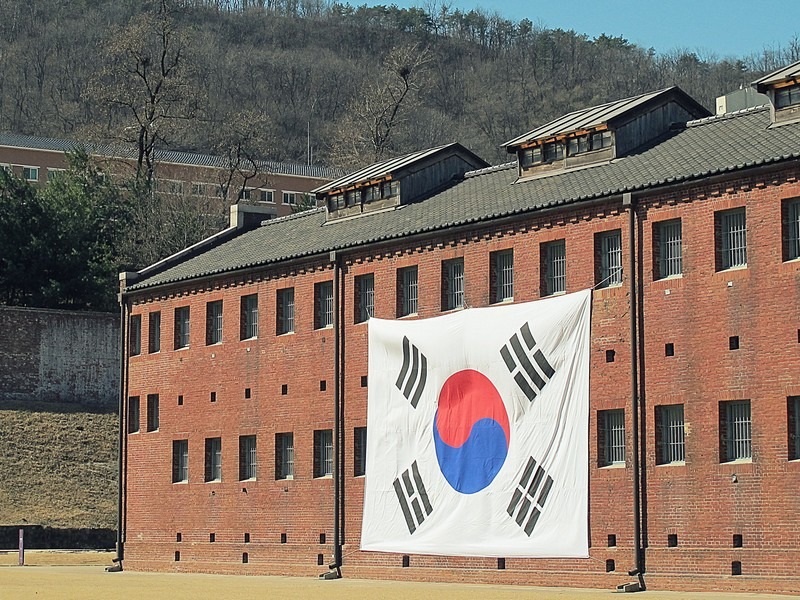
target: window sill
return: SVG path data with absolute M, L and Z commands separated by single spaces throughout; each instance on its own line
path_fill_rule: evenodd
M 188 480 L 181 480 L 179 481 L 174 481 L 172 482 L 174 485 L 185 484 L 183 485 L 188 484 Z
M 314 479 L 319 480 L 333 479 L 333 478 L 332 474 L 325 474 L 327 475 L 323 475 L 315 477 Z
M 160 354 L 160 350 L 157 350 L 153 351 L 148 351 L 148 355 L 153 355 Z
M 499 306 L 503 305 L 512 304 L 514 301 L 514 297 L 509 297 L 511 298 L 507 298 L 499 300 L 494 301 L 490 306 Z
M 290 331 L 279 333 L 278 332 L 277 337 L 280 337 L 292 335 L 296 332 L 293 330 L 291 331 Z
M 606 465 L 602 465 L 598 467 L 601 470 L 607 470 L 624 469 L 627 467 L 626 463 L 622 462 L 618 463 L 615 463 Z
M 213 480 L 208 480 L 204 481 L 204 483 L 209 484 L 221 483 L 221 479 L 211 479 Z
M 251 337 L 246 338 L 242 338 L 241 337 L 240 342 L 247 342 L 254 341 L 258 339 L 258 336 L 253 336 Z
M 413 312 L 415 313 L 410 313 L 403 315 L 398 315 L 397 318 L 400 319 L 404 319 L 418 317 L 418 312 Z
M 754 463 L 752 458 L 743 458 L 741 459 L 727 460 L 720 463 L 721 466 L 728 465 L 734 465 L 732 466 L 741 465 L 745 465 Z
M 183 346 L 174 348 L 175 351 L 179 351 L 188 350 L 189 348 L 188 344 L 187 346 Z
M 321 331 L 332 330 L 333 328 L 333 324 L 329 324 L 324 326 L 315 328 L 315 331 Z
M 278 481 L 290 481 L 294 480 L 294 476 L 292 475 L 287 475 L 289 476 L 282 477 L 275 479 Z
M 658 463 L 656 464 L 656 468 L 667 467 L 685 467 L 686 465 L 686 461 L 672 461 L 674 462 L 662 463 Z

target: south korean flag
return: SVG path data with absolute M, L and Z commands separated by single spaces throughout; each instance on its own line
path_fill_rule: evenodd
M 369 320 L 369 374 L 367 455 L 361 549 L 369 551 L 466 556 L 574 558 L 588 557 L 588 445 L 590 290 L 527 303 L 465 310 L 429 320 Z

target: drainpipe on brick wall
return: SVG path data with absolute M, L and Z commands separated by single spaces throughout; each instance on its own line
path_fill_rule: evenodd
M 640 471 L 639 448 L 639 397 L 638 374 L 638 348 L 637 327 L 638 305 L 637 294 L 635 226 L 635 203 L 631 193 L 624 193 L 623 198 L 623 206 L 627 206 L 629 218 L 629 249 L 630 319 L 631 368 L 631 397 L 633 454 L 632 459 L 633 489 L 633 496 L 634 560 L 635 568 L 628 573 L 632 576 L 637 576 L 640 590 L 645 591 L 643 550 L 641 539 Z
M 343 415 L 344 381 L 343 372 L 344 364 L 342 347 L 344 339 L 344 325 L 341 287 L 342 283 L 340 256 L 335 251 L 330 253 L 330 261 L 333 265 L 334 271 L 334 376 L 334 449 L 333 460 L 334 498 L 333 561 L 329 566 L 330 572 L 323 576 L 327 579 L 341 578 L 343 532 L 343 509 L 344 489 L 343 466 L 343 429 L 342 425 Z
M 124 485 L 126 452 L 126 400 L 128 387 L 127 382 L 127 370 L 126 366 L 127 356 L 126 349 L 127 345 L 128 305 L 124 292 L 127 282 L 128 273 L 120 273 L 119 281 L 120 285 L 119 299 L 120 309 L 119 352 L 120 357 L 119 366 L 119 395 L 118 418 L 118 504 L 117 527 L 117 554 L 113 561 L 117 566 L 110 569 L 121 571 L 124 557 L 124 545 L 125 541 L 124 524 L 124 516 L 125 504 L 124 493 L 125 489 Z

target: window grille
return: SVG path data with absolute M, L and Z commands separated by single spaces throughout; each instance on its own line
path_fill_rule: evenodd
M 258 297 L 256 293 L 251 295 L 243 296 L 241 300 L 241 339 L 258 338 Z
M 399 292 L 399 305 L 398 316 L 406 316 L 418 313 L 418 268 L 414 266 L 401 269 L 399 272 L 400 287 Z
M 493 299 L 494 302 L 501 302 L 513 299 L 514 288 L 513 275 L 513 250 L 507 250 L 503 251 L 492 253 L 493 286 L 494 290 Z
M 720 214 L 720 231 L 721 265 L 722 269 L 727 269 L 742 266 L 746 266 L 747 262 L 746 249 L 746 214 L 744 209 L 736 209 L 738 210 L 727 211 Z
M 278 323 L 277 334 L 282 334 L 289 333 L 294 331 L 294 287 L 278 290 Z
M 173 440 L 173 483 L 188 481 L 188 440 Z
M 256 479 L 257 455 L 257 444 L 255 435 L 239 436 L 239 455 L 240 459 L 239 474 L 240 480 Z
M 327 281 L 316 284 L 316 328 L 325 328 L 333 325 L 334 315 L 334 306 L 333 281 Z
M 160 311 L 156 311 L 149 314 L 148 327 L 148 347 L 149 353 L 156 353 L 160 351 L 161 325 L 161 315 Z
M 188 306 L 184 307 L 175 308 L 175 350 L 189 346 L 190 320 L 190 310 Z
M 724 420 L 722 424 L 722 438 L 724 453 L 723 462 L 730 461 L 752 459 L 751 434 L 751 412 L 750 401 L 744 401 L 734 401 L 722 403 L 724 407 Z
M 218 344 L 222 342 L 222 326 L 223 316 L 222 307 L 223 309 L 222 300 L 207 303 L 206 308 L 206 345 Z
M 141 352 L 141 315 L 133 315 L 130 317 L 129 340 L 129 350 L 131 356 L 139 355 Z
M 656 416 L 658 464 L 667 464 L 685 461 L 684 405 L 656 406 Z
M 140 398 L 137 396 L 132 396 L 128 398 L 127 425 L 127 430 L 129 434 L 138 432 L 140 429 Z
M 545 289 L 546 295 L 566 292 L 566 265 L 565 240 L 559 240 L 546 244 L 545 257 Z
M 366 460 L 366 451 L 367 431 L 367 427 L 358 427 L 354 429 L 354 477 L 362 476 L 365 474 Z
M 315 444 L 315 460 L 314 477 L 332 476 L 333 472 L 333 445 L 332 430 L 318 430 L 314 432 Z
M 659 223 L 657 232 L 658 238 L 658 272 L 659 278 L 664 278 L 682 275 L 682 227 L 680 219 L 666 222 Z
M 788 434 L 789 450 L 788 454 L 789 460 L 796 460 L 800 459 L 800 396 L 793 396 L 788 398 Z
M 463 259 L 455 259 L 443 262 L 443 280 L 442 284 L 443 294 L 443 310 L 449 310 L 464 307 L 464 266 Z
M 221 438 L 207 438 L 205 441 L 205 481 L 217 481 L 221 480 Z
M 358 310 L 357 319 L 358 323 L 364 322 L 374 316 L 374 277 L 371 273 L 357 278 L 357 287 L 358 299 L 357 306 Z
M 600 438 L 601 446 L 601 459 L 605 466 L 625 463 L 625 434 L 624 409 L 601 411 L 601 434 Z
M 597 287 L 603 288 L 622 284 L 622 261 L 621 234 L 618 230 L 601 234 L 600 239 L 600 277 Z
M 800 258 L 800 200 L 796 200 L 789 203 L 787 207 L 787 217 L 785 225 L 785 232 L 784 236 L 787 244 L 787 260 L 792 260 Z
M 159 394 L 148 394 L 147 399 L 147 431 L 150 432 L 155 431 L 159 429 Z
M 276 436 L 276 444 L 275 448 L 276 454 L 276 479 L 292 479 L 294 474 L 294 456 L 293 433 L 278 433 Z

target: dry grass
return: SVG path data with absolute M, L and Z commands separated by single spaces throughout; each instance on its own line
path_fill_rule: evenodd
M 117 432 L 117 418 L 115 413 L 92 412 L 71 405 L 6 403 L 0 404 L 0 509 L 0 524 L 32 524 L 63 528 L 116 528 Z

